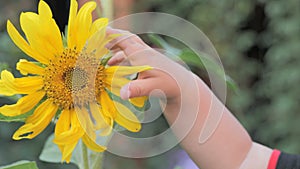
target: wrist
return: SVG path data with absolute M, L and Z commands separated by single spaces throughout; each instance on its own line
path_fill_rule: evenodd
M 269 163 L 269 160 L 272 155 L 272 149 L 269 148 L 263 145 L 253 142 L 251 147 L 241 166 L 240 165 L 240 169 L 254 169 L 252 168 L 259 169 L 276 169 L 274 168 L 270 168 L 268 167 Z

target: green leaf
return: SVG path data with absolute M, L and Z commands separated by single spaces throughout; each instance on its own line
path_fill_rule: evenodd
M 16 162 L 12 164 L 6 166 L 0 167 L 0 169 L 38 169 L 38 168 L 35 162 L 27 161 L 20 161 Z
M 53 163 L 62 163 L 62 155 L 57 145 L 53 143 L 54 135 L 53 133 L 52 135 L 50 135 L 45 144 L 41 154 L 40 154 L 39 158 L 41 161 Z M 82 156 L 80 144 L 77 144 L 76 148 L 74 149 L 73 154 L 70 162 L 76 164 L 80 169 L 83 163 L 82 160 Z
M 54 138 L 54 134 L 53 134 L 49 136 L 39 157 L 40 160 L 45 162 L 56 163 L 62 163 L 62 155 L 57 145 L 53 143 Z M 82 158 L 81 157 L 80 147 L 78 146 L 81 144 L 78 144 L 75 149 L 74 148 L 72 159 L 71 157 L 71 162 L 79 166 L 81 165 Z
M 239 91 L 239 88 L 237 84 L 230 76 L 226 75 L 226 83 L 229 88 L 237 94 L 237 93 L 241 93 Z
M 45 144 L 41 154 L 40 154 L 39 158 L 41 161 L 53 163 L 62 163 L 62 155 L 57 145 L 53 143 L 54 135 L 53 133 L 52 135 L 50 135 Z M 72 154 L 71 163 L 75 164 L 76 165 L 80 168 L 83 168 L 83 165 L 82 148 L 81 149 L 82 144 L 81 140 L 80 140 L 77 145 Z M 96 157 L 96 153 L 90 150 L 88 150 L 89 162 L 91 166 L 93 162 Z M 98 136 L 97 141 L 98 144 L 98 141 L 102 143 L 99 144 L 106 144 L 102 142 L 108 142 L 107 141 L 107 139 L 111 138 L 107 136 L 108 137 L 99 137 Z
M 185 62 L 188 65 L 198 67 L 198 68 L 205 69 L 205 67 L 202 62 L 202 60 L 200 60 L 202 59 L 206 59 L 200 56 L 198 56 L 195 52 L 194 52 L 191 50 L 187 48 L 182 50 L 181 51 L 181 52 L 179 56 L 181 60 Z M 200 58 L 200 57 L 202 58 L 200 59 Z
M 214 73 L 220 77 L 221 78 L 225 78 L 226 83 L 229 87 L 231 89 L 235 92 L 237 93 L 238 91 L 238 87 L 233 79 L 227 75 L 224 76 L 226 77 L 223 77 L 225 73 L 223 71 L 218 64 L 209 57 L 204 55 L 199 55 L 197 54 L 192 50 L 188 48 L 180 49 L 178 49 L 168 44 L 169 43 L 159 36 L 158 35 L 150 34 L 149 37 L 152 43 L 153 43 L 159 47 L 160 47 L 173 54 L 173 56 L 168 56 L 172 59 L 177 62 L 182 62 L 182 60 L 185 64 L 199 68 L 199 69 L 208 70 Z M 178 56 L 180 57 L 174 57 L 174 55 Z
M 181 52 L 182 51 L 168 44 L 164 39 L 159 36 L 154 34 L 150 34 L 149 37 L 149 38 L 151 41 L 153 43 L 159 47 L 160 47 L 171 53 L 173 56 L 177 56 L 180 55 Z
M 58 147 L 58 146 L 53 143 L 54 135 L 53 133 L 52 135 L 50 135 L 45 144 L 41 154 L 39 157 L 40 160 L 47 162 L 56 163 L 60 163 L 61 161 L 62 156 L 60 151 Z

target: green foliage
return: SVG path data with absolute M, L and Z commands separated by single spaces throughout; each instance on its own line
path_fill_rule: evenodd
M 54 135 L 55 134 L 51 134 L 48 138 L 40 155 L 39 158 L 42 161 L 52 163 L 62 163 L 62 154 L 59 149 L 57 145 L 53 143 Z M 78 166 L 82 166 L 83 164 L 83 159 L 81 155 L 81 151 L 80 150 L 81 146 L 79 143 L 73 152 L 73 155 L 70 162 Z
M 265 12 L 269 19 L 269 23 L 267 29 L 262 36 L 262 43 L 270 46 L 265 56 L 265 65 L 262 71 L 262 79 L 256 86 L 258 97 L 267 101 L 261 103 L 254 111 L 254 116 L 266 112 L 267 116 L 258 120 L 263 122 L 263 129 L 256 132 L 256 137 L 262 139 L 260 140 L 274 147 L 280 148 L 288 152 L 295 153 L 300 153 L 300 148 L 299 144 L 300 136 L 300 129 L 299 125 L 300 116 L 299 112 L 300 106 L 300 91 L 299 87 L 300 79 L 300 71 L 299 67 L 300 63 L 300 59 L 299 55 L 300 51 L 300 1 L 295 0 L 279 1 L 271 0 L 266 2 Z
M 172 54 L 177 56 L 178 57 L 171 56 L 169 57 L 173 60 L 179 63 L 183 62 L 188 66 L 196 69 L 191 71 L 195 71 L 194 72 L 198 70 L 204 71 L 208 71 L 208 70 L 214 73 L 219 76 L 220 79 L 224 79 L 229 87 L 234 91 L 235 91 L 239 90 L 236 84 L 232 78 L 227 75 L 224 76 L 226 77 L 223 77 L 225 73 L 219 65 L 214 61 L 208 57 L 203 54 L 197 54 L 192 50 L 190 48 L 186 47 L 182 49 L 176 48 L 169 44 L 169 43 L 159 36 L 150 34 L 149 37 L 152 43 L 161 48 Z
M 0 169 L 38 169 L 38 168 L 35 162 L 25 161 L 18 161 L 20 162 L 16 162 L 10 165 L 6 166 L 0 167 Z
M 0 69 L 1 71 L 5 69 L 12 72 L 12 73 L 18 77 L 21 74 L 14 68 L 16 67 L 16 63 L 22 58 L 29 59 L 29 60 L 31 59 L 27 56 L 19 49 L 15 46 L 6 32 L 0 32 Z
M 54 135 L 50 135 L 46 142 L 42 151 L 39 157 L 40 160 L 47 162 L 56 163 L 60 163 L 61 161 L 62 156 L 60 151 L 58 147 L 58 146 L 53 143 Z M 76 160 L 72 159 L 72 163 L 73 162 Z
M 53 134 L 48 137 L 48 138 L 40 155 L 39 158 L 42 161 L 52 163 L 62 163 L 62 155 L 57 145 L 53 143 L 54 135 L 55 134 Z M 85 168 L 83 167 L 84 163 L 84 159 L 81 151 L 82 149 L 82 143 L 80 140 L 77 145 L 72 154 L 71 162 L 80 168 Z M 98 153 L 88 150 L 88 155 L 87 155 L 89 160 L 87 161 L 89 165 L 89 166 L 93 166 L 100 161 L 96 161 Z M 98 137 L 101 139 L 100 142 L 102 143 L 107 142 L 107 140 L 111 137 L 107 136 L 109 137 Z M 100 140 L 99 139 L 96 140 L 98 141 Z
M 274 148 L 278 148 L 291 153 L 300 153 L 300 148 L 299 144 L 300 136 L 300 127 L 298 126 L 300 117 L 299 111 L 300 90 L 298 86 L 300 82 L 300 59 L 299 55 L 300 51 L 300 0 L 288 0 L 284 1 L 272 0 L 239 0 L 227 0 L 223 1 L 215 0 L 191 0 L 185 1 L 155 0 L 153 1 L 139 1 L 136 5 L 136 11 L 141 12 L 146 10 L 170 13 L 185 18 L 190 21 L 202 30 L 209 38 L 215 46 L 223 62 L 226 73 L 237 83 L 239 90 L 235 94 L 232 90 L 228 90 L 227 105 L 247 129 L 255 140 Z M 197 74 L 202 74 L 200 69 Z

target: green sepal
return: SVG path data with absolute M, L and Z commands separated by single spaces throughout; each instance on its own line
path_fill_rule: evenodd
M 31 161 L 27 161 L 23 160 L 25 161 L 19 161 L 9 165 L 0 167 L 0 169 L 38 169 L 38 168 L 36 164 L 36 162 Z
M 112 54 L 110 51 L 109 53 L 102 57 L 100 61 L 100 64 L 104 66 L 106 66 L 108 61 L 112 58 Z

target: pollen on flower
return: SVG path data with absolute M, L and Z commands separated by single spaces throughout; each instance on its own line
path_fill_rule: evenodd
M 71 109 L 75 106 L 81 107 L 88 105 L 88 103 L 96 99 L 99 90 L 104 91 L 104 85 L 103 80 L 105 76 L 104 70 L 104 66 L 98 64 L 101 63 L 93 55 L 93 53 L 87 53 L 83 50 L 80 54 L 74 49 L 65 49 L 63 53 L 55 57 L 55 60 L 51 60 L 49 65 L 45 68 L 44 83 L 44 88 L 46 92 L 48 98 L 53 100 L 53 102 L 59 106 L 64 109 Z
M 67 87 L 71 90 L 76 91 L 78 91 L 82 89 L 87 85 L 88 79 L 86 71 L 76 67 L 72 69 L 70 69 L 68 70 L 63 73 L 62 78 L 66 86 Z

